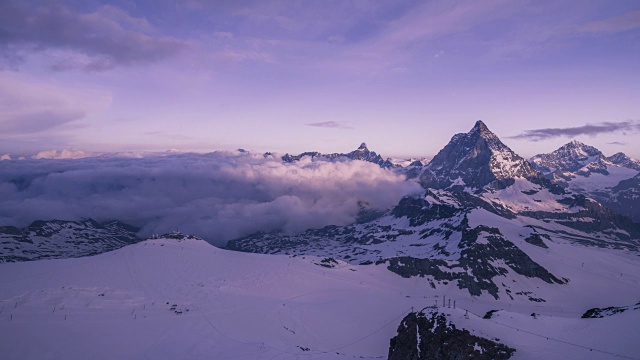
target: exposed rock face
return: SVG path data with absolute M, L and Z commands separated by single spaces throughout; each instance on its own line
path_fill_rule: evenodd
M 64 221 L 60 220 L 42 221 L 36 221 L 24 229 L 10 226 L 0 227 L 0 245 L 2 249 L 0 257 L 0 262 L 12 262 L 59 258 L 68 258 L 88 256 L 114 250 L 127 245 L 141 241 L 136 235 L 138 229 L 115 220 L 99 223 L 91 219 L 86 219 L 78 221 Z
M 452 323 L 448 322 L 444 315 L 436 312 L 420 313 L 411 313 L 404 318 L 398 328 L 398 335 L 391 339 L 390 343 L 388 360 L 444 360 L 477 359 L 495 360 L 510 359 L 516 350 L 505 345 L 473 335 L 467 329 L 459 329 Z
M 404 277 L 423 276 L 431 275 L 435 280 L 457 281 L 458 288 L 468 290 L 471 295 L 480 296 L 483 292 L 487 292 L 497 299 L 499 289 L 493 279 L 498 276 L 506 275 L 510 270 L 529 278 L 538 278 L 550 284 L 564 284 L 565 281 L 557 278 L 533 260 L 516 246 L 504 238 L 498 229 L 485 226 L 470 228 L 463 223 L 462 238 L 458 246 L 462 249 L 459 259 L 455 261 L 447 261 L 436 259 L 420 259 L 409 257 L 398 257 L 390 259 L 388 269 Z M 479 237 L 483 237 L 482 241 L 478 241 Z M 500 263 L 505 265 L 496 265 Z
M 496 135 L 490 131 L 482 121 L 478 121 L 470 132 L 457 134 L 453 136 L 451 140 L 432 160 L 427 166 L 420 179 L 423 186 L 427 188 L 442 189 L 457 187 L 462 189 L 467 188 L 478 190 L 490 185 L 495 188 L 503 188 L 511 184 L 513 178 L 538 178 L 542 176 L 533 168 L 531 164 L 504 145 Z
M 602 318 L 615 315 L 630 310 L 640 310 L 640 301 L 634 305 L 630 306 L 615 307 L 599 308 L 593 308 L 586 311 L 580 318 Z
M 525 242 L 543 248 L 547 249 L 548 247 L 544 242 L 543 237 L 548 240 L 551 238 L 547 235 L 543 234 L 533 234 L 526 238 L 525 237 Z
M 602 201 L 606 206 L 622 214 L 629 216 L 636 222 L 640 223 L 640 173 L 633 178 L 621 181 L 618 185 L 612 188 L 610 194 L 609 198 Z

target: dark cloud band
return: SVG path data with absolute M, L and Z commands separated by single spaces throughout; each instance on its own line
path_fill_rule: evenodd
M 307 126 L 320 127 L 326 128 L 347 129 L 352 129 L 354 128 L 348 125 L 344 122 L 328 121 L 325 122 L 319 122 L 306 124 Z
M 588 124 L 576 127 L 558 128 L 545 128 L 541 129 L 527 130 L 520 134 L 509 137 L 515 139 L 520 139 L 534 141 L 539 141 L 557 137 L 573 137 L 581 135 L 595 136 L 599 134 L 621 132 L 640 132 L 640 122 L 634 121 L 625 121 L 623 122 L 605 122 L 597 124 Z

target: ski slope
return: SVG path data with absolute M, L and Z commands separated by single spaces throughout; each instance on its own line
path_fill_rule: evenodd
M 533 279 L 529 285 L 548 302 L 538 303 L 519 298 L 495 300 L 490 296 L 475 298 L 451 284 L 433 289 L 424 278 L 400 278 L 382 265 L 357 266 L 341 262 L 334 268 L 321 267 L 319 258 L 253 254 L 223 250 L 197 239 L 153 239 L 92 257 L 0 264 L 0 353 L 3 359 L 377 359 L 386 358 L 389 342 L 402 318 L 412 309 L 452 302 L 452 307 L 441 308 L 457 325 L 483 337 L 494 338 L 518 350 L 512 359 L 640 359 L 640 344 L 636 341 L 640 328 L 640 311 L 630 311 L 601 319 L 579 319 L 587 308 L 630 305 L 640 301 L 640 259 L 636 254 L 558 244 L 548 250 L 536 249 L 530 255 L 556 275 L 572 279 L 568 285 L 552 285 Z M 500 310 L 488 321 L 480 316 L 492 309 Z M 503 281 L 512 281 L 508 274 Z M 535 320 L 530 314 L 540 314 Z

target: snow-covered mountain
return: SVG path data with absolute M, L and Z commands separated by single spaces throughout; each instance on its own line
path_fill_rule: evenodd
M 578 141 L 574 140 L 564 145 L 558 149 L 548 154 L 538 154 L 530 159 L 531 163 L 540 171 L 545 174 L 551 174 L 557 172 L 576 172 L 585 166 L 593 162 L 600 163 L 606 160 L 605 156 L 599 150 L 594 147 L 586 145 Z
M 640 162 L 627 156 L 623 153 L 618 153 L 610 157 L 605 157 L 603 153 L 597 149 L 574 140 L 549 154 L 539 154 L 530 159 L 533 166 L 549 178 L 573 190 L 589 194 L 595 191 L 600 191 L 613 186 L 623 180 L 633 177 L 640 169 Z
M 607 158 L 597 149 L 574 140 L 551 153 L 537 155 L 530 159 L 533 165 L 555 183 L 574 192 L 586 195 L 600 202 L 622 214 L 640 221 L 640 210 L 637 204 L 637 198 L 633 197 L 634 188 L 638 188 L 633 179 L 640 172 L 640 161 L 633 159 L 621 152 Z
M 474 127 L 467 133 L 455 134 L 451 140 L 430 162 L 421 176 L 420 180 L 424 187 L 436 189 L 466 188 L 476 191 L 481 191 L 486 185 L 497 189 L 504 188 L 512 184 L 514 179 L 520 178 L 540 181 L 540 174 L 524 159 L 516 154 L 512 150 L 502 143 L 498 137 L 488 129 L 482 121 L 477 121 Z
M 64 221 L 60 220 L 42 221 L 36 221 L 24 228 L 19 228 L 11 226 L 0 226 L 0 262 L 6 262 L 27 261 L 45 259 L 70 258 L 88 256 L 114 250 L 141 240 L 136 235 L 138 229 L 115 220 L 99 223 L 91 219 L 85 219 L 77 221 Z
M 550 249 L 560 246 L 582 246 L 637 251 L 640 244 L 640 225 L 580 194 L 564 190 L 547 180 L 527 162 L 502 143 L 482 122 L 478 122 L 469 133 L 456 135 L 427 167 L 420 179 L 426 190 L 422 196 L 405 198 L 392 210 L 373 219 L 342 227 L 331 226 L 320 229 L 311 229 L 299 234 L 261 233 L 229 242 L 227 248 L 241 251 L 302 256 L 309 255 L 337 259 L 354 264 L 384 263 L 392 271 L 404 277 L 423 276 L 436 288 L 452 282 L 474 296 L 489 295 L 496 298 L 523 296 L 532 301 L 545 301 L 530 290 L 528 279 L 535 278 L 551 286 L 562 286 L 572 280 L 554 273 L 538 263 L 531 254 L 539 248 Z M 500 280 L 507 275 L 511 280 Z
M 607 158 L 608 161 L 614 164 L 631 169 L 635 170 L 640 171 L 640 161 L 629 157 L 625 153 L 619 152 Z

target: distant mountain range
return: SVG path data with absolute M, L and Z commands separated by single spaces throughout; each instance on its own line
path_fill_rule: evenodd
M 589 246 L 634 250 L 640 245 L 640 225 L 628 217 L 640 222 L 640 162 L 620 153 L 606 158 L 597 148 L 573 141 L 551 153 L 537 155 L 527 161 L 504 144 L 481 120 L 468 133 L 455 134 L 449 143 L 430 161 L 413 160 L 403 163 L 383 158 L 363 143 L 353 152 L 325 154 L 314 152 L 282 156 L 282 162 L 296 162 L 305 157 L 329 161 L 367 161 L 415 179 L 425 188 L 422 196 L 405 198 L 389 211 L 370 211 L 364 206 L 356 224 L 341 227 L 331 226 L 320 229 L 311 229 L 298 234 L 260 233 L 231 241 L 227 248 L 241 251 L 298 255 L 311 254 L 358 264 L 383 263 L 402 276 L 433 276 L 433 283 L 454 281 L 474 295 L 486 292 L 496 297 L 505 294 L 492 279 L 506 272 L 514 272 L 526 277 L 535 277 L 551 284 L 561 284 L 567 281 L 554 275 L 535 262 L 516 243 L 523 241 L 529 246 L 547 247 L 549 242 L 564 241 Z M 112 250 L 142 240 L 136 236 L 138 229 L 117 221 L 99 223 L 90 219 L 78 221 L 37 221 L 25 228 L 0 227 L 1 262 L 85 256 Z M 491 264 L 496 260 L 504 262 L 499 267 Z
M 404 277 L 427 277 L 434 287 L 453 282 L 476 297 L 488 293 L 495 298 L 524 296 L 533 301 L 545 301 L 535 295 L 525 279 L 536 278 L 548 284 L 562 285 L 571 280 L 557 276 L 527 255 L 535 248 L 545 248 L 566 243 L 576 246 L 622 249 L 637 251 L 640 244 L 640 225 L 554 178 L 537 170 L 542 164 L 531 163 L 514 153 L 479 120 L 469 132 L 454 135 L 450 141 L 416 177 L 426 190 L 420 197 L 405 197 L 397 206 L 387 212 L 348 226 L 313 229 L 297 234 L 275 233 L 261 233 L 228 242 L 227 249 L 270 254 L 311 255 L 341 260 L 356 264 L 383 263 L 392 271 Z M 539 156 L 553 173 L 568 167 L 580 170 L 600 157 L 586 154 L 585 158 L 554 156 Z M 631 190 L 635 183 L 617 192 L 638 195 Z M 497 280 L 508 275 L 509 281 Z M 555 154 L 568 153 L 564 149 Z
M 60 220 L 42 221 L 36 221 L 24 228 L 19 228 L 11 226 L 0 226 L 0 262 L 10 262 L 62 258 L 71 258 L 94 255 L 113 250 L 141 241 L 136 234 L 139 229 L 115 220 L 99 223 L 91 219 L 85 219 L 77 221 L 64 221 Z
M 431 161 L 417 160 L 401 162 L 390 158 L 385 159 L 379 154 L 368 149 L 366 143 L 362 143 L 358 149 L 349 153 L 324 154 L 317 152 L 305 152 L 298 155 L 286 155 L 281 158 L 286 162 L 295 162 L 306 156 L 316 159 L 332 160 L 345 159 L 367 161 L 406 175 L 408 179 L 419 178 L 419 182 L 426 188 L 435 189 L 445 189 L 453 186 L 470 189 L 476 191 L 489 184 L 496 189 L 509 185 L 513 179 L 521 177 L 537 184 L 547 183 L 548 186 L 556 186 L 587 196 L 620 213 L 640 222 L 640 196 L 640 176 L 640 160 L 633 159 L 621 152 L 607 157 L 598 149 L 574 140 L 550 153 L 539 154 L 527 160 L 518 155 L 500 141 L 498 137 L 490 131 L 482 121 L 478 121 L 470 132 L 455 135 L 452 139 Z M 481 136 L 485 140 L 476 148 L 477 141 Z M 468 156 L 471 150 L 478 153 L 473 156 Z
M 282 158 L 283 161 L 291 163 L 299 160 L 304 157 L 318 158 L 322 158 L 330 160 L 342 158 L 365 161 L 377 164 L 384 168 L 402 167 L 399 165 L 395 164 L 389 159 L 383 159 L 381 155 L 369 150 L 366 143 L 362 143 L 357 149 L 349 153 L 338 153 L 324 154 L 317 152 L 306 152 L 296 155 L 285 154 Z

